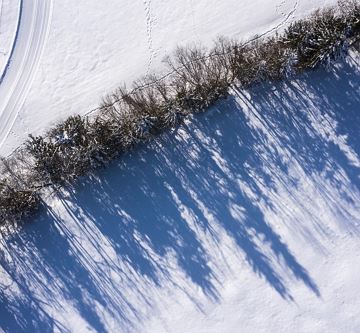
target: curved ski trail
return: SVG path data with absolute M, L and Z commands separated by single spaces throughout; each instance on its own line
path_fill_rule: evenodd
M 19 21 L 19 29 L 15 45 L 7 72 L 0 86 L 0 149 L 8 136 L 19 112 L 25 100 L 35 74 L 38 68 L 45 44 L 49 31 L 52 13 L 52 4 L 53 0 L 27 0 L 23 2 L 23 7 Z

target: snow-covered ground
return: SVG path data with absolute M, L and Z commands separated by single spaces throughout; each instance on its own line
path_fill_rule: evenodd
M 84 179 L 75 193 L 64 193 L 61 197 L 47 200 L 48 210 L 21 232 L 1 241 L 0 258 L 0 331 L 9 332 L 187 332 L 359 332 L 360 226 L 360 138 L 358 134 L 360 123 L 359 59 L 349 58 L 347 63 L 338 64 L 331 72 L 319 71 L 290 82 L 234 93 L 207 113 L 196 116 L 183 127 L 163 135 L 150 144 L 137 149 L 98 173 L 96 179 Z
M 95 107 L 104 95 L 123 82 L 131 83 L 135 79 L 153 70 L 162 70 L 161 59 L 172 51 L 176 46 L 198 41 L 211 46 L 213 39 L 220 35 L 239 38 L 247 38 L 257 34 L 275 33 L 276 29 L 281 29 L 292 20 L 307 14 L 316 8 L 334 4 L 337 0 L 180 0 L 107 0 L 106 2 L 94 0 L 23 0 L 23 12 L 12 64 L 6 79 L 0 86 L 0 155 L 6 155 L 25 140 L 29 133 L 39 133 L 55 122 L 75 113 L 83 114 Z M 7 10 L 16 14 L 21 0 L 2 0 L 4 14 Z M 3 43 L 1 32 L 4 26 L 14 29 L 16 21 L 0 17 L 0 42 Z
M 9 63 L 6 68 L 0 86 L 0 146 L 5 144 L 12 126 L 16 120 L 26 98 L 38 68 L 44 46 L 49 29 L 52 5 L 51 1 L 33 0 L 28 0 L 21 3 L 18 28 L 15 37 L 14 44 L 9 59 Z
M 76 190 L 47 200 L 48 209 L 19 233 L 0 239 L 0 332 L 240 332 L 359 332 L 360 228 L 360 77 L 358 56 L 353 55 L 329 71 L 313 72 L 294 81 L 233 93 L 207 113 L 193 117 L 184 127 L 164 134 L 149 145 L 140 147 L 98 173 L 96 179 L 84 179 Z M 102 96 L 123 81 L 128 82 L 152 70 L 162 70 L 161 59 L 178 45 L 199 41 L 208 46 L 217 35 L 241 38 L 272 33 L 294 19 L 336 1 L 306 0 L 182 0 L 106 0 L 24 0 L 20 17 L 20 0 L 0 0 L 0 50 L 12 58 L 0 87 L 0 154 L 7 154 L 24 140 L 29 133 L 42 131 L 58 120 L 74 113 L 84 113 L 96 106 Z M 2 73 L 9 59 L 2 56 L 0 66 Z
M 9 60 L 12 54 L 14 48 L 18 30 L 21 6 L 22 1 L 4 0 L 0 0 L 0 81 L 1 83 L 5 75 L 6 69 L 9 64 Z

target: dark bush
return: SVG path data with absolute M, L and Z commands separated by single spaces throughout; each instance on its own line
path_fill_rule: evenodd
M 90 156 L 91 143 L 89 133 L 89 126 L 86 118 L 78 116 L 72 116 L 65 121 L 54 128 L 44 137 L 40 136 L 36 137 L 31 136 L 26 145 L 26 149 L 34 159 L 34 169 L 39 178 L 48 183 L 59 184 L 71 181 L 88 172 L 92 168 L 91 154 Z
M 284 46 L 296 51 L 297 61 L 295 67 L 298 71 L 302 71 L 308 68 L 314 68 L 320 65 L 327 65 L 332 61 L 346 54 L 349 44 L 349 38 L 359 35 L 359 24 L 360 16 L 359 5 L 355 2 L 350 3 L 344 3 L 338 8 L 331 8 L 315 12 L 310 18 L 292 23 L 286 30 L 282 39 Z
M 8 184 L 6 180 L 2 180 L 0 183 L 0 227 L 5 225 L 8 223 L 13 223 L 18 221 L 35 213 L 39 207 L 40 203 L 40 198 L 39 194 L 36 190 L 32 189 L 15 189 L 12 185 Z

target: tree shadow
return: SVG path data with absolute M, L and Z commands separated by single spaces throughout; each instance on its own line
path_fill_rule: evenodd
M 357 205 L 353 196 L 358 196 L 360 139 L 356 134 L 360 124 L 359 113 L 358 75 L 346 62 L 330 73 L 316 72 L 290 82 L 261 86 L 247 92 L 237 91 L 225 101 L 219 103 L 207 113 L 195 116 L 181 128 L 165 133 L 152 142 L 127 154 L 104 170 L 100 170 L 93 176 L 82 179 L 76 187 L 67 189 L 42 212 L 38 220 L 25 226 L 21 232 L 2 240 L 1 268 L 13 285 L 0 291 L 0 328 L 6 332 L 30 332 L 71 331 L 56 314 L 60 312 L 75 311 L 87 326 L 98 332 L 106 332 L 109 328 L 104 322 L 103 313 L 109 313 L 118 328 L 129 332 L 147 316 L 144 308 L 151 308 L 153 304 L 150 291 L 169 283 L 186 294 L 201 312 L 202 307 L 198 297 L 175 277 L 177 272 L 214 302 L 221 301 L 221 273 L 213 259 L 213 252 L 222 251 L 220 231 L 229 236 L 252 270 L 286 301 L 294 301 L 288 276 L 293 277 L 308 288 L 316 297 L 320 297 L 320 288 L 267 218 L 266 211 L 276 212 L 279 183 L 289 190 L 288 197 L 302 182 L 290 169 L 295 162 L 307 177 L 313 179 L 314 175 L 323 177 L 341 192 L 349 205 Z M 320 188 L 319 192 L 340 215 L 350 221 L 352 217 L 331 194 Z M 297 202 L 299 209 L 308 210 L 304 203 Z M 208 239 L 215 248 L 209 248 Z
M 80 254 L 72 252 L 71 237 L 65 237 L 66 225 L 62 225 L 62 230 L 56 227 L 58 219 L 49 206 L 42 213 L 42 217 L 34 224 L 29 224 L 19 235 L 15 235 L 8 239 L 6 245 L 8 258 L 1 260 L 2 269 L 6 271 L 13 283 L 20 292 L 20 296 L 3 308 L 9 314 L 0 317 L 1 328 L 6 332 L 52 332 L 56 329 L 63 332 L 70 332 L 46 310 L 47 302 L 59 312 L 68 312 L 59 299 L 63 298 L 71 300 L 82 318 L 86 319 L 87 324 L 98 332 L 107 332 L 104 327 L 92 304 L 87 301 L 85 291 L 92 296 L 93 301 L 98 301 L 105 306 L 113 299 L 109 298 L 105 301 L 104 296 L 109 291 L 101 290 L 101 295 L 99 289 L 89 272 L 89 267 L 85 267 L 79 259 Z M 12 308 L 16 308 L 16 311 L 7 311 Z M 8 296 L 3 295 L 4 299 Z

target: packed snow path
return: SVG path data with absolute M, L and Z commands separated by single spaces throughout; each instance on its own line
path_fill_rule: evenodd
M 0 3 L 0 84 L 2 82 L 10 63 L 10 59 L 13 53 L 17 36 L 19 29 L 21 12 L 22 8 L 22 4 L 23 0 L 16 1 L 10 0 L 1 0 Z
M 19 26 L 14 45 L 13 51 L 9 60 L 10 63 L 0 85 L 0 148 L 4 143 L 19 112 L 24 102 L 39 64 L 49 30 L 50 20 L 51 22 L 52 0 L 27 0 L 21 2 L 21 8 L 19 20 Z

